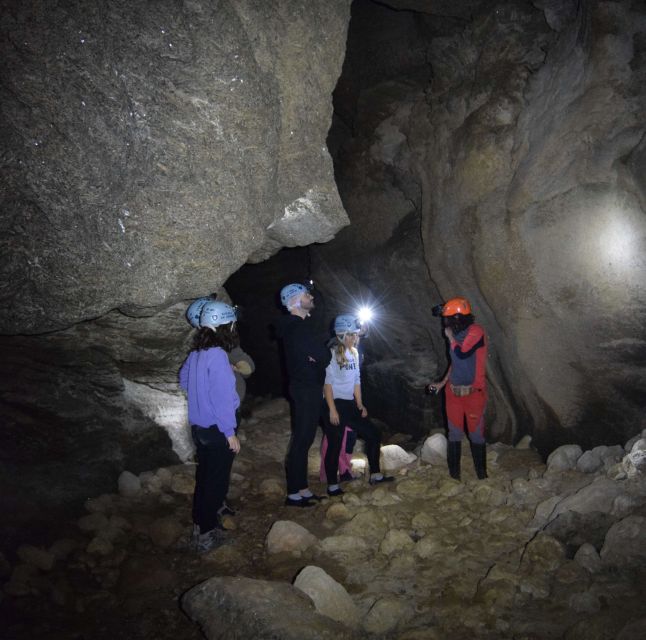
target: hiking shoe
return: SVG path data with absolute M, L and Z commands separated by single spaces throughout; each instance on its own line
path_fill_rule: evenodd
M 392 482 L 393 482 L 395 478 L 391 476 L 382 476 L 382 478 L 376 479 L 370 479 L 369 482 L 370 485 L 374 485 L 383 483 Z
M 333 497 L 341 495 L 345 493 L 339 486 L 339 488 L 332 490 L 328 489 L 327 492 L 328 496 Z
M 194 535 L 191 545 L 192 550 L 199 554 L 203 554 L 227 543 L 228 542 L 226 534 L 222 529 L 215 528 L 203 534 Z
M 314 503 L 309 501 L 309 499 L 304 498 L 298 499 L 294 499 L 287 497 L 285 500 L 285 506 L 298 507 L 303 508 L 308 507 L 315 506 Z
M 231 516 L 235 516 L 236 514 L 236 510 L 231 507 L 225 500 L 223 504 L 217 512 L 219 516 L 227 515 Z

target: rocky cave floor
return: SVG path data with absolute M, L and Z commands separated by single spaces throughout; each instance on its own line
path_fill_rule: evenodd
M 121 485 L 121 493 L 89 498 L 86 515 L 69 524 L 69 537 L 43 541 L 42 547 L 22 546 L 13 561 L 0 557 L 2 638 L 9 639 L 153 638 L 202 639 L 201 626 L 182 611 L 180 600 L 188 589 L 214 576 L 238 576 L 290 584 L 305 565 L 318 566 L 347 590 L 349 604 L 343 609 L 336 593 L 326 605 L 324 592 L 313 598 L 318 611 L 342 617 L 347 624 L 336 636 L 409 640 L 452 638 L 579 639 L 646 638 L 646 479 L 642 472 L 626 473 L 619 454 L 592 473 L 546 466 L 535 451 L 496 444 L 489 446 L 489 480 L 476 480 L 467 447 L 463 451 L 461 484 L 448 478 L 445 464 L 424 462 L 393 447 L 396 482 L 371 488 L 363 478 L 344 485 L 346 494 L 305 510 L 285 507 L 282 463 L 289 435 L 289 412 L 283 400 L 259 402 L 241 428 L 243 447 L 235 463 L 230 498 L 238 513 L 226 519 L 232 542 L 201 556 L 188 550 L 194 465 L 186 464 L 141 474 L 138 482 Z M 208 614 L 218 620 L 216 633 L 196 614 L 208 637 L 260 637 L 245 634 L 244 620 L 255 605 L 241 587 L 237 604 L 215 598 Z M 311 449 L 311 473 L 318 475 L 318 446 Z M 278 538 L 269 533 L 277 521 L 289 521 Z M 400 434 L 390 439 L 408 449 L 415 448 Z M 255 624 L 262 624 L 262 605 L 258 602 Z M 333 637 L 323 627 L 319 636 L 314 628 L 310 637 Z M 265 605 L 280 608 L 278 593 L 275 603 L 265 597 Z M 300 613 L 285 607 L 284 620 Z M 236 628 L 227 629 L 227 621 L 240 620 Z M 314 481 L 311 486 L 323 493 L 325 487 Z

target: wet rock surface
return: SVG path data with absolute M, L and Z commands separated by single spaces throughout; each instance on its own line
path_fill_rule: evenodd
M 253 402 L 262 418 L 252 416 L 242 424 L 243 449 L 235 461 L 230 498 L 238 514 L 226 520 L 227 543 L 201 556 L 188 550 L 191 527 L 191 495 L 172 488 L 193 481 L 194 467 L 188 463 L 139 474 L 141 489 L 133 494 L 104 494 L 87 500 L 86 513 L 68 524 L 67 536 L 20 547 L 15 555 L 0 559 L 0 579 L 3 585 L 0 609 L 5 637 L 19 640 L 78 636 L 181 639 L 214 638 L 390 638 L 397 640 L 444 637 L 498 639 L 502 637 L 555 638 L 633 638 L 640 628 L 645 568 L 646 479 L 643 474 L 610 481 L 606 471 L 585 474 L 580 471 L 548 472 L 535 451 L 500 445 L 490 446 L 489 480 L 478 481 L 465 451 L 462 483 L 449 479 L 446 468 L 417 459 L 397 471 L 395 483 L 371 488 L 364 478 L 343 485 L 346 494 L 306 510 L 284 507 L 282 495 L 266 495 L 262 488 L 268 480 L 283 485 L 282 461 L 289 437 L 289 418 L 279 404 Z M 599 515 L 573 506 L 546 524 L 535 519 L 542 504 L 563 505 L 584 488 L 609 482 L 632 504 L 629 513 Z M 269 548 L 277 527 L 297 532 L 308 543 Z M 318 440 L 310 455 L 310 477 L 318 477 Z

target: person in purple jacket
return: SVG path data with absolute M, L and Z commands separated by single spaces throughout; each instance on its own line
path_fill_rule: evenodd
M 193 506 L 194 535 L 192 545 L 197 552 L 205 552 L 222 544 L 226 539 L 219 514 L 228 490 L 231 470 L 235 454 L 240 451 L 240 443 L 236 435 L 240 400 L 236 390 L 235 376 L 227 354 L 240 344 L 235 324 L 236 316 L 234 309 L 224 302 L 213 300 L 205 303 L 200 313 L 199 328 L 195 336 L 193 346 L 179 372 L 180 385 L 188 394 L 188 416 L 196 449 L 197 464 Z

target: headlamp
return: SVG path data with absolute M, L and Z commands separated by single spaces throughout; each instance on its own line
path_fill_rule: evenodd
M 368 322 L 372 319 L 373 315 L 373 310 L 369 307 L 365 306 L 358 309 L 357 316 L 360 324 L 364 325 L 363 324 Z

